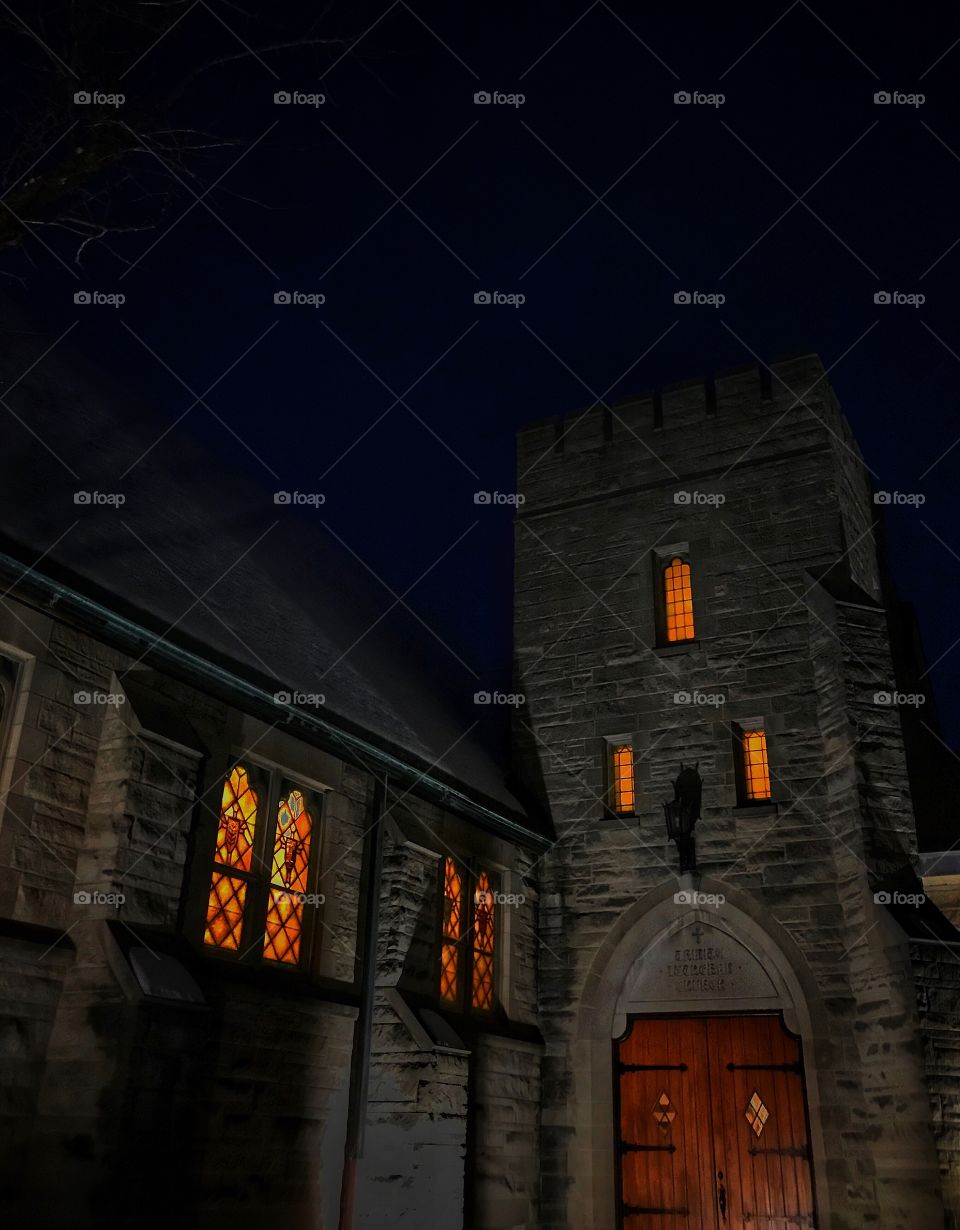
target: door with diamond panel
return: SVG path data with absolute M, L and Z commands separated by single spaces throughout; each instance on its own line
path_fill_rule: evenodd
M 800 1042 L 786 1031 L 779 1016 L 632 1018 L 617 1048 L 619 1187 L 620 1230 L 799 1230 L 816 1227 Z
M 718 1168 L 723 1170 L 727 1197 L 727 1220 L 720 1230 L 811 1230 L 816 1226 L 805 1088 L 799 1039 L 787 1032 L 779 1016 L 713 1017 L 706 1020 L 715 1155 Z

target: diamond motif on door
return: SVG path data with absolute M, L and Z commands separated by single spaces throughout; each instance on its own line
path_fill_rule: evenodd
M 781 1014 L 756 1014 L 744 1016 L 634 1016 L 617 1046 L 616 1131 L 612 1142 L 617 1156 L 618 1188 L 618 1230 L 815 1230 L 816 1218 L 801 1041 L 787 1030 Z
M 759 1138 L 763 1131 L 769 1116 L 769 1112 L 758 1092 L 754 1091 L 744 1113 L 748 1123 L 755 1135 Z
M 666 1091 L 664 1089 L 659 1096 L 652 1112 L 662 1131 L 667 1132 L 676 1116 L 676 1112 Z

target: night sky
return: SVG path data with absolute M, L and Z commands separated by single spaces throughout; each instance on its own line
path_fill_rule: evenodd
M 135 390 L 171 422 L 217 381 L 206 399 L 226 425 L 197 405 L 182 423 L 246 483 L 325 494 L 325 506 L 302 513 L 303 535 L 334 533 L 415 610 L 486 681 L 509 679 L 512 509 L 475 507 L 474 491 L 514 489 L 514 433 L 523 422 L 792 351 L 820 353 L 879 489 L 924 494 L 924 506 L 892 508 L 887 523 L 897 586 L 915 603 L 947 739 L 960 740 L 960 527 L 958 523 L 960 184 L 960 12 L 909 5 L 651 5 L 541 3 L 521 5 L 281 4 L 270 20 L 239 5 L 200 0 L 154 10 L 159 27 L 105 32 L 76 78 L 8 16 L 3 42 L 7 182 L 26 171 L 14 133 L 36 112 L 37 90 L 58 101 L 43 131 L 49 143 L 84 110 L 69 102 L 75 88 L 126 93 L 116 115 L 138 133 L 156 134 L 164 121 L 205 134 L 176 175 L 145 148 L 102 176 L 114 218 L 153 229 L 113 231 L 76 258 L 79 237 L 59 227 L 36 226 L 19 247 L 0 254 L 4 293 L 30 304 L 57 332 L 78 320 L 68 341 Z M 11 3 L 58 54 L 57 5 Z M 73 305 L 78 289 L 125 294 L 122 308 Z M 674 305 L 680 289 L 726 295 L 722 307 Z M 274 305 L 276 291 L 326 295 L 324 306 Z M 526 296 L 522 306 L 474 304 L 478 290 Z M 324 94 L 322 106 L 273 103 L 282 90 Z M 874 304 L 878 291 L 926 296 L 923 304 Z M 674 103 L 676 91 L 725 96 L 721 105 Z M 522 104 L 473 102 L 479 90 L 525 96 Z M 874 103 L 877 91 L 926 96 L 923 102 Z M 251 56 L 244 48 L 301 43 Z M 158 192 L 166 212 L 149 216 Z

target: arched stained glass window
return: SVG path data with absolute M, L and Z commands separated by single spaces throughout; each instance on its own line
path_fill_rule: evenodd
M 497 898 L 495 877 L 487 870 L 463 868 L 453 857 L 447 857 L 443 866 L 439 994 L 441 1000 L 456 1009 L 489 1012 L 496 1008 L 497 914 Z
M 249 872 L 251 868 L 257 813 L 257 796 L 249 783 L 247 771 L 243 766 L 236 766 L 224 783 L 215 859 L 223 865 Z
M 304 900 L 307 890 L 313 822 L 302 793 L 295 789 L 279 802 L 271 872 L 264 939 L 264 958 L 294 965 L 299 961 L 303 928 Z
M 240 946 L 256 830 L 258 799 L 249 782 L 247 770 L 238 764 L 224 782 L 213 869 L 209 886 L 204 944 L 235 952 Z
M 441 998 L 449 1002 L 456 1002 L 459 991 L 460 943 L 462 932 L 462 877 L 453 858 L 448 857 L 445 861 L 443 890 L 440 989 Z
M 493 982 L 495 942 L 495 898 L 487 871 L 481 871 L 478 877 L 474 898 L 474 908 L 472 978 L 472 988 L 471 1001 L 472 1007 L 482 1010 L 488 1010 L 494 1007 L 494 986 Z
M 254 763 L 238 763 L 224 780 L 213 858 L 206 889 L 206 917 L 203 944 L 247 965 L 263 962 L 294 968 L 309 959 L 315 928 L 306 913 L 324 901 L 315 891 L 316 855 L 319 842 L 320 795 L 289 780 L 278 770 Z
M 666 637 L 668 642 L 692 640 L 695 634 L 694 627 L 691 575 L 690 564 L 677 557 L 670 561 L 663 573 L 663 588 Z

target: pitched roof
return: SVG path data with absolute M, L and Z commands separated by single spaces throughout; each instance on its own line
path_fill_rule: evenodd
M 275 503 L 273 493 L 238 446 L 214 457 L 192 432 L 180 399 L 175 407 L 147 406 L 62 343 L 45 355 L 57 332 L 31 327 L 6 308 L 0 321 L 0 389 L 8 416 L 0 459 L 0 536 L 19 560 L 124 614 L 133 613 L 170 643 L 200 647 L 216 660 L 291 693 L 323 694 L 322 718 L 362 732 L 419 765 L 430 766 L 504 814 L 522 818 L 524 809 L 505 783 L 504 765 L 477 738 L 470 677 L 323 528 L 323 509 Z M 89 502 L 76 503 L 79 491 L 91 494 Z

